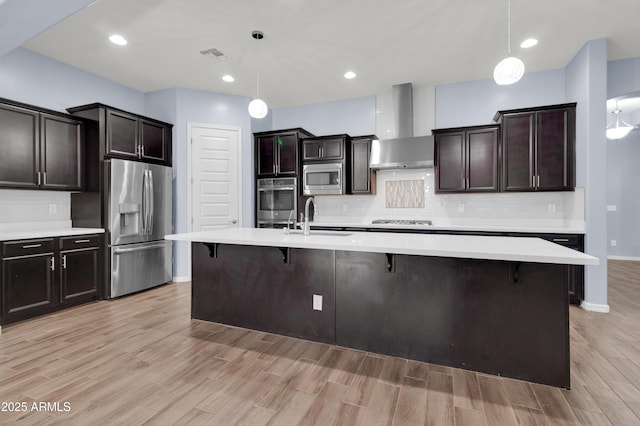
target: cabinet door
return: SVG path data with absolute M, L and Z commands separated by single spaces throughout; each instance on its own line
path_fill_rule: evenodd
M 497 128 L 468 130 L 466 137 L 467 142 L 466 151 L 467 166 L 466 177 L 466 188 L 467 192 L 498 192 L 498 129 Z
M 64 251 L 60 252 L 60 302 L 67 303 L 85 301 L 90 299 L 97 295 L 99 290 L 99 271 L 100 251 L 98 247 L 85 249 L 76 251 Z
M 275 136 L 263 136 L 257 138 L 256 148 L 257 162 L 257 176 L 263 176 L 274 175 L 276 162 L 275 151 Z
M 40 151 L 43 176 L 42 181 L 42 187 L 52 189 L 78 190 L 82 189 L 82 123 L 74 120 L 47 114 L 41 114 L 40 119 L 41 138 Z
M 168 161 L 167 154 L 167 134 L 166 127 L 160 124 L 146 120 L 140 119 L 141 158 L 157 162 L 165 163 Z
M 54 286 L 54 271 L 52 270 L 54 258 L 53 253 L 8 259 L 3 260 L 3 311 L 4 320 L 9 322 L 24 319 L 50 311 L 57 303 Z
M 503 163 L 502 186 L 503 191 L 531 191 L 535 188 L 532 182 L 533 177 L 534 159 L 533 147 L 534 147 L 534 124 L 535 112 L 520 114 L 506 115 L 503 120 L 503 140 L 502 153 Z
M 311 140 L 303 140 L 302 146 L 303 156 L 302 160 L 305 161 L 310 160 L 308 161 L 321 160 L 322 158 L 322 150 L 323 144 L 321 141 Z
M 464 166 L 465 162 L 465 149 L 465 131 L 454 131 L 456 132 L 439 133 L 435 135 L 436 163 L 435 173 L 436 181 L 436 192 L 462 192 L 465 190 L 464 177 L 465 170 Z
M 118 157 L 131 158 L 138 158 L 138 118 L 129 114 L 107 110 L 106 115 L 106 154 Z
M 345 140 L 342 138 L 338 138 L 334 139 L 324 139 L 322 147 L 322 160 L 338 160 L 344 158 L 344 152 Z
M 295 175 L 297 172 L 297 165 L 298 139 L 295 134 L 284 134 L 276 136 L 277 140 L 278 164 L 277 173 L 281 175 Z
M 0 186 L 20 188 L 34 188 L 38 186 L 37 174 L 39 170 L 39 154 L 38 150 L 39 130 L 38 112 L 12 106 L 0 104 Z
M 541 111 L 536 114 L 537 121 L 536 134 L 536 174 L 538 176 L 538 189 L 545 190 L 565 190 L 570 188 L 569 177 L 570 172 L 569 147 L 568 112 L 566 109 Z
M 351 145 L 351 194 L 368 194 L 372 193 L 372 188 L 371 183 L 372 177 L 370 167 L 370 163 L 371 139 L 363 139 L 359 140 L 352 140 Z

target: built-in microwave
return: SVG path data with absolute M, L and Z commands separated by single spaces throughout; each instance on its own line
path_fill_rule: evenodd
M 290 216 L 295 222 L 296 218 L 298 192 L 296 178 L 271 178 L 267 179 L 257 179 L 257 197 L 256 204 L 257 222 L 282 223 L 286 223 Z
M 345 194 L 346 187 L 345 183 L 343 167 L 342 163 L 324 163 L 308 164 L 303 165 L 303 195 L 310 195 Z

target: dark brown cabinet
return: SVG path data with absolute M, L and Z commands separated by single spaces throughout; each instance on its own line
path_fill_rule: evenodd
M 100 158 L 108 157 L 137 160 L 171 166 L 172 140 L 172 125 L 167 123 L 124 111 L 101 104 L 90 104 L 67 109 L 72 114 L 93 120 L 98 124 L 89 128 L 89 138 L 94 150 L 99 148 L 101 153 Z
M 82 156 L 83 152 L 82 123 L 74 119 L 46 114 L 41 114 L 40 118 L 41 140 L 41 151 L 40 155 L 43 174 L 41 184 L 42 188 L 50 189 L 81 190 L 83 185 L 83 166 Z
M 575 186 L 575 111 L 576 103 L 505 111 L 499 111 L 494 118 L 502 127 L 502 169 L 501 190 L 506 191 L 560 191 L 573 190 Z
M 83 189 L 83 122 L 72 117 L 46 110 L 6 100 L 0 100 L 0 186 L 16 188 L 45 189 L 76 191 Z
M 439 193 L 454 192 L 495 192 L 499 191 L 498 176 L 498 143 L 499 127 L 495 125 L 434 130 L 435 156 L 435 192 Z
M 343 160 L 345 157 L 345 153 L 348 146 L 349 136 L 345 134 L 343 135 L 334 135 L 302 139 L 302 162 L 321 161 Z
M 376 175 L 375 171 L 370 169 L 371 144 L 375 136 L 361 136 L 351 138 L 351 165 L 350 169 L 351 177 L 350 194 L 376 194 Z
M 8 323 L 28 318 L 51 311 L 59 303 L 56 297 L 55 276 L 55 247 L 53 238 L 8 242 L 3 244 L 2 267 L 3 272 L 2 289 L 2 323 Z
M 100 298 L 102 278 L 101 262 L 103 237 L 96 234 L 67 237 L 21 240 L 2 243 L 1 312 L 0 324 L 6 324 L 30 318 L 70 306 Z
M 299 172 L 299 146 L 301 138 L 314 136 L 301 128 L 268 132 L 254 133 L 255 144 L 256 174 L 258 178 L 266 177 L 285 176 L 297 176 Z
M 100 238 L 96 235 L 84 236 L 62 237 L 59 240 L 60 254 L 60 303 L 66 303 L 79 302 L 91 300 L 100 295 L 100 281 L 102 257 Z

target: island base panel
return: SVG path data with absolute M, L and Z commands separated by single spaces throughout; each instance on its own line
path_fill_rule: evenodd
M 385 254 L 337 251 L 336 256 L 336 341 L 338 345 L 438 364 L 478 371 L 566 388 L 570 386 L 569 363 L 568 294 L 565 265 L 411 256 L 393 256 L 393 273 L 388 270 L 388 258 Z
M 334 278 L 335 264 L 333 251 L 215 244 L 192 243 L 192 318 L 243 327 L 322 342 L 335 343 L 335 283 Z M 313 295 L 322 296 L 322 311 L 313 309 Z

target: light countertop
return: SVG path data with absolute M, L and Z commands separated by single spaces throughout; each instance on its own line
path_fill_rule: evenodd
M 598 258 L 564 247 L 539 238 L 529 237 L 474 236 L 434 234 L 404 234 L 365 232 L 312 231 L 312 235 L 305 236 L 299 230 L 288 234 L 281 229 L 231 228 L 181 234 L 167 235 L 164 239 L 181 241 L 260 246 L 287 247 L 294 248 L 336 250 L 399 254 L 512 261 L 583 265 L 596 265 L 600 263 Z
M 553 220 L 527 219 L 463 218 L 396 217 L 392 218 L 372 217 L 357 218 L 346 216 L 342 217 L 328 216 L 322 216 L 311 222 L 311 227 L 338 227 L 400 229 L 428 230 L 463 231 L 498 232 L 541 233 L 564 234 L 585 234 L 585 221 L 565 220 Z M 373 219 L 427 219 L 432 221 L 432 225 L 413 225 L 371 224 Z
M 9 230 L 0 231 L 0 241 L 6 241 L 26 239 L 48 238 L 53 237 L 67 236 L 91 234 L 104 233 L 104 229 L 100 228 L 62 228 L 58 229 L 25 230 L 13 231 L 7 231 Z

